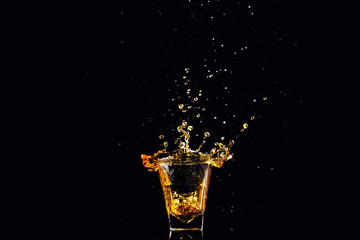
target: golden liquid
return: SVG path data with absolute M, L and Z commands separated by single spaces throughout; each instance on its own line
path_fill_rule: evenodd
M 178 132 L 182 133 L 180 137 L 176 139 L 175 143 L 179 142 L 179 149 L 168 153 L 167 149 L 168 143 L 164 144 L 165 148 L 159 151 L 152 155 L 148 155 L 142 154 L 141 157 L 143 161 L 143 165 L 150 171 L 158 171 L 158 160 L 164 158 L 168 158 L 173 161 L 180 158 L 185 155 L 190 156 L 199 155 L 200 159 L 204 160 L 205 159 L 213 166 L 218 168 L 222 167 L 223 163 L 228 160 L 232 159 L 232 154 L 230 153 L 230 149 L 234 143 L 234 141 L 230 140 L 228 145 L 221 143 L 215 143 L 216 147 L 211 149 L 210 153 L 204 153 L 200 152 L 201 149 L 205 142 L 205 138 L 210 137 L 210 132 L 205 132 L 203 141 L 201 145 L 194 151 L 189 146 L 190 133 L 193 128 L 190 124 L 188 127 L 187 122 L 183 121 L 181 125 L 177 127 Z M 163 136 L 164 135 L 160 135 L 162 140 Z
M 159 165 L 159 173 L 166 204 L 166 208 L 169 216 L 172 215 L 184 223 L 188 223 L 198 216 L 204 213 L 207 197 L 207 193 L 211 171 L 211 167 L 209 163 L 205 162 L 184 164 L 178 164 L 170 162 L 161 162 Z

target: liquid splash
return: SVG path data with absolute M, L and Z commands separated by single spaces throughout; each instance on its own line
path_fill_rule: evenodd
M 164 146 L 165 148 L 158 151 L 152 155 L 141 154 L 141 157 L 143 161 L 143 165 L 150 171 L 158 171 L 158 160 L 178 161 L 180 162 L 190 158 L 195 158 L 202 162 L 207 162 L 213 166 L 218 168 L 222 167 L 224 162 L 233 159 L 233 154 L 229 151 L 235 142 L 231 139 L 227 145 L 220 142 L 216 142 L 214 147 L 209 152 L 200 152 L 201 149 L 206 142 L 206 138 L 210 137 L 210 133 L 205 131 L 203 140 L 199 147 L 195 150 L 192 150 L 189 145 L 190 137 L 190 133 L 193 129 L 194 126 L 188 125 L 186 121 L 183 121 L 182 124 L 177 127 L 178 132 L 181 133 L 180 137 L 175 140 L 175 144 L 178 144 L 179 148 L 173 151 L 168 151 L 167 148 L 168 144 L 165 141 Z

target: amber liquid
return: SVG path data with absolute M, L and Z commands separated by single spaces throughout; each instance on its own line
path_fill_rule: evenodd
M 188 223 L 198 216 L 204 213 L 205 209 L 208 188 L 211 171 L 211 165 L 207 162 L 187 164 L 180 164 L 163 162 L 159 164 L 159 171 L 160 179 L 165 199 L 168 216 L 172 215 L 184 223 Z

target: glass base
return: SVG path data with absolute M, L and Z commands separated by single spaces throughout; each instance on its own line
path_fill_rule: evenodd
M 170 231 L 201 231 L 203 230 L 204 214 L 202 214 L 196 217 L 191 221 L 189 223 L 185 223 L 181 221 L 170 213 L 169 218 Z
M 186 231 L 170 231 L 168 240 L 203 240 L 203 231 L 188 231 L 184 230 Z

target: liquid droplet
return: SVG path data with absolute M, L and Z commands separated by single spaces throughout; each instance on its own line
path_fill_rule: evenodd
M 209 132 L 205 132 L 204 135 L 206 137 L 210 137 L 210 133 Z
M 196 97 L 195 96 L 194 101 L 198 101 L 198 97 Z
M 255 118 L 255 116 L 251 116 L 251 118 L 249 119 L 254 120 Z
M 179 104 L 178 107 L 180 110 L 184 108 L 184 104 Z
M 164 137 L 164 135 L 159 135 L 159 139 L 163 139 Z
M 248 128 L 248 124 L 246 123 L 244 123 L 243 126 L 244 129 L 247 129 Z
M 187 128 L 188 131 L 192 131 L 193 130 L 193 126 L 189 125 Z
M 267 97 L 263 97 L 263 100 L 266 101 L 267 99 Z
M 197 114 L 196 117 L 199 118 L 200 118 L 200 114 Z
M 225 137 L 223 136 L 222 135 L 221 140 L 225 140 Z

